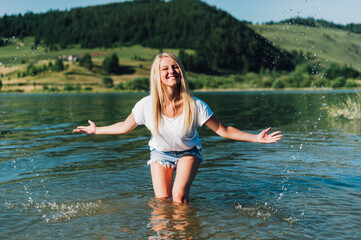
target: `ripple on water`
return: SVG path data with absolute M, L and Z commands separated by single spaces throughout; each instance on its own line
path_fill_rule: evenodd
M 22 212 L 38 212 L 46 223 L 55 222 L 68 220 L 81 217 L 90 216 L 106 212 L 109 207 L 100 200 L 89 201 L 85 202 L 44 202 L 46 201 L 37 203 L 30 197 L 26 203 L 15 203 L 5 202 L 4 206 L 8 209 L 16 209 Z
M 5 96 L 3 100 L 11 99 L 11 108 L 2 110 L 9 112 L 0 124 L 0 133 L 4 140 L 0 142 L 0 194 L 6 200 L 0 203 L 0 215 L 8 221 L 0 226 L 0 238 L 12 237 L 16 239 L 67 239 L 71 238 L 88 239 L 144 239 L 152 236 L 159 240 L 159 234 L 172 232 L 174 237 L 181 232 L 174 226 L 185 227 L 184 236 L 202 239 L 349 239 L 360 236 L 359 225 L 361 212 L 360 203 L 360 126 L 359 122 L 350 128 L 350 121 L 345 124 L 324 121 L 325 116 L 320 116 L 320 102 L 311 108 L 304 108 L 315 101 L 312 95 L 287 94 L 281 95 L 272 94 L 256 99 L 257 94 L 234 94 L 218 97 L 214 94 L 202 96 L 216 114 L 228 123 L 254 133 L 266 125 L 277 126 L 285 133 L 285 138 L 279 144 L 265 145 L 227 141 L 202 127 L 199 132 L 203 141 L 205 162 L 201 166 L 197 178 L 192 187 L 192 204 L 197 207 L 189 209 L 180 209 L 168 203 L 157 203 L 155 207 L 149 206 L 149 199 L 153 197 L 149 168 L 145 164 L 149 156 L 147 143 L 149 136 L 145 128 L 138 128 L 124 136 L 88 136 L 80 134 L 72 134 L 72 129 L 89 118 L 103 125 L 122 119 L 141 96 L 136 96 L 130 100 L 124 95 L 98 95 L 91 97 L 83 95 L 61 96 Z

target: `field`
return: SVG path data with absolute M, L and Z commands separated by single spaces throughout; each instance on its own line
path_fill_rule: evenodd
M 22 41 L 14 38 L 9 40 L 10 43 L 6 46 L 0 48 L 0 67 L 1 79 L 3 84 L 2 91 L 9 92 L 31 92 L 44 91 L 44 89 L 61 90 L 67 85 L 81 85 L 82 89 L 91 89 L 94 91 L 111 91 L 103 86 L 102 81 L 103 77 L 110 77 L 114 80 L 114 85 L 140 77 L 148 77 L 152 59 L 160 50 L 143 47 L 138 45 L 134 46 L 125 46 L 108 49 L 97 48 L 95 49 L 83 49 L 78 46 L 71 46 L 66 49 L 51 51 L 41 45 L 37 47 L 32 46 L 33 38 L 27 38 Z M 42 72 L 34 76 L 28 76 L 22 77 L 22 73 L 26 71 L 27 67 L 31 64 L 38 67 L 47 66 L 50 62 L 54 63 L 55 59 L 62 57 L 68 58 L 70 56 L 81 58 L 85 53 L 90 53 L 94 65 L 91 71 L 83 67 L 79 66 L 79 63 L 72 61 L 63 61 L 66 68 L 63 72 L 55 72 L 50 70 Z M 102 62 L 106 55 L 116 54 L 119 59 L 119 64 L 124 67 L 127 67 L 133 70 L 133 74 L 127 74 L 107 75 L 102 69 Z M 178 49 L 165 49 L 163 50 L 178 54 Z
M 136 45 L 132 46 L 121 46 L 110 48 L 81 49 L 78 45 L 70 45 L 65 49 L 49 49 L 44 45 L 34 46 L 34 40 L 31 36 L 21 40 L 14 38 L 8 39 L 8 44 L 0 48 L 0 79 L 2 83 L 1 92 L 49 92 L 69 90 L 102 92 L 107 91 L 125 91 L 119 86 L 135 79 L 148 78 L 152 60 L 159 50 Z M 352 33 L 342 30 L 323 27 L 312 27 L 290 24 L 275 24 L 273 25 L 248 25 L 276 46 L 289 51 L 302 52 L 304 57 L 317 68 L 325 68 L 331 63 L 336 63 L 342 66 L 346 65 L 361 72 L 361 34 Z M 215 89 L 239 89 L 290 88 L 294 87 L 294 79 L 300 75 L 295 73 L 301 71 L 296 69 L 293 73 L 277 73 L 271 72 L 234 74 L 230 75 L 216 76 L 189 72 L 190 85 L 194 89 L 204 90 Z M 90 53 L 94 65 L 91 70 L 81 67 L 78 62 L 64 61 L 66 68 L 61 72 L 56 72 L 49 70 L 43 71 L 33 76 L 24 74 L 31 64 L 39 68 L 47 65 L 60 57 L 67 58 L 71 56 L 79 58 L 86 54 Z M 312 74 L 303 72 L 301 79 L 303 83 L 295 87 L 313 88 L 318 87 L 333 87 L 331 81 L 324 78 L 324 74 L 315 70 Z M 107 75 L 102 68 L 102 63 L 105 57 L 115 53 L 119 59 L 119 65 L 131 69 L 131 73 L 116 74 Z M 361 86 L 361 79 L 349 79 L 345 86 L 354 88 Z M 106 88 L 102 82 L 103 77 L 110 77 L 114 84 L 114 88 Z M 162 49 L 178 55 L 180 49 Z M 193 53 L 193 50 L 186 50 L 187 53 Z
M 0 69 L 2 84 L 2 92 L 43 92 L 66 91 L 70 90 L 75 91 L 93 91 L 97 92 L 124 91 L 115 86 L 126 83 L 138 78 L 148 78 L 152 61 L 154 57 L 159 51 L 159 49 L 152 49 L 138 45 L 132 46 L 124 46 L 106 49 L 102 48 L 88 49 L 83 49 L 76 45 L 63 49 L 52 51 L 41 45 L 37 47 L 32 46 L 33 42 L 33 38 L 26 38 L 21 42 L 15 38 L 9 40 L 10 44 L 0 48 Z M 251 73 L 216 76 L 187 72 L 192 89 L 206 90 L 211 89 L 248 89 L 268 87 L 263 82 L 270 82 L 270 77 L 265 77 L 257 74 Z M 22 73 L 27 71 L 30 63 L 39 68 L 46 66 L 51 62 L 54 63 L 58 57 L 66 57 L 71 56 L 82 57 L 86 52 L 90 54 L 94 65 L 91 71 L 85 68 L 80 66 L 78 62 L 68 61 L 64 61 L 65 70 L 61 72 L 56 72 L 48 70 L 39 73 L 34 76 L 27 76 L 23 77 Z M 119 59 L 119 64 L 134 71 L 130 74 L 116 74 L 107 75 L 102 68 L 102 63 L 105 57 L 112 54 L 116 54 Z M 112 78 L 115 87 L 111 88 L 106 88 L 102 82 L 103 77 L 108 77 Z M 163 49 L 163 51 L 179 54 L 179 49 Z M 192 50 L 185 50 L 189 55 L 195 52 Z
M 317 58 L 321 64 L 326 65 L 331 62 L 337 63 L 342 65 L 345 64 L 353 67 L 359 71 L 361 70 L 361 34 L 352 33 L 347 31 L 337 29 L 322 27 L 312 27 L 290 24 L 277 24 L 273 25 L 248 25 L 261 35 L 266 38 L 280 48 L 290 51 L 294 50 L 301 51 L 306 55 Z

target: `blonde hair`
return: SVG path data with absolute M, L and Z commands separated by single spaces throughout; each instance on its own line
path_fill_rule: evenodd
M 166 93 L 164 88 L 161 82 L 160 69 L 160 63 L 162 59 L 167 57 L 171 58 L 176 62 L 179 67 L 181 71 L 181 78 L 179 92 L 180 90 L 180 97 L 183 101 L 183 110 L 184 122 L 185 130 L 186 134 L 190 133 L 195 119 L 196 111 L 196 106 L 193 98 L 190 93 L 188 83 L 186 76 L 185 69 L 180 59 L 175 55 L 171 53 L 159 53 L 154 59 L 151 70 L 150 77 L 150 89 L 152 101 L 153 115 L 153 125 L 154 133 L 159 133 L 159 124 L 162 119 L 162 110 L 166 99 Z

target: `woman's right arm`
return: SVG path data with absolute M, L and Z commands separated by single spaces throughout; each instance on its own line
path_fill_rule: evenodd
M 91 134 L 124 134 L 129 132 L 135 128 L 137 127 L 133 114 L 131 113 L 127 118 L 125 121 L 116 123 L 112 125 L 101 127 L 97 127 L 92 121 L 88 121 L 90 125 L 88 126 L 79 126 L 75 129 L 73 131 L 75 132 Z

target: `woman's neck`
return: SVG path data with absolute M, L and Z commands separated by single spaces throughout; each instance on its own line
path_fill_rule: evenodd
M 170 103 L 168 102 L 172 102 L 174 103 L 180 100 L 181 97 L 180 94 L 179 88 L 166 88 L 164 92 L 165 96 L 165 104 Z
M 163 107 L 162 111 L 164 115 L 170 118 L 174 118 L 177 117 L 182 114 L 183 110 L 183 103 L 179 91 L 174 91 L 170 92 L 167 92 L 165 98 L 164 97 Z

